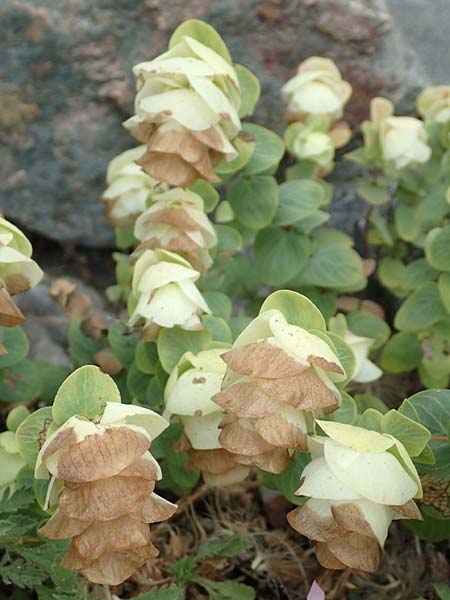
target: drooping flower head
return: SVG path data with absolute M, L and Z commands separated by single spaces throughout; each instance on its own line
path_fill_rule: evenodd
M 228 485 L 242 480 L 248 475 L 249 469 L 239 464 L 233 454 L 222 448 L 219 438 L 221 431 L 219 426 L 224 416 L 224 410 L 211 399 L 220 391 L 226 366 L 220 355 L 229 350 L 229 347 L 219 347 L 202 351 L 197 354 L 189 352 L 183 356 L 169 377 L 165 390 L 165 417 L 178 416 L 183 424 L 184 438 L 181 448 L 189 454 L 191 468 L 201 469 L 205 482 L 211 485 Z
M 300 64 L 296 75 L 285 84 L 282 89 L 282 95 L 287 107 L 289 121 L 303 120 L 307 115 L 323 115 L 328 116 L 333 120 L 339 120 L 342 116 L 344 107 L 352 92 L 351 84 L 343 80 L 340 72 L 336 65 L 331 59 L 320 57 L 310 57 Z
M 146 144 L 147 150 L 138 162 L 149 175 L 175 186 L 189 186 L 199 177 L 212 182 L 220 181 L 214 171 L 214 165 L 222 159 L 232 160 L 238 155 L 232 141 L 241 132 L 241 123 L 238 114 L 241 98 L 238 78 L 226 48 L 218 34 L 207 24 L 197 21 L 192 21 L 184 24 L 172 35 L 168 51 L 153 60 L 140 63 L 132 69 L 137 78 L 137 92 L 135 102 L 135 114 L 123 124 L 137 139 Z
M 196 270 L 202 271 L 210 267 L 212 262 L 209 252 L 217 243 L 217 236 L 213 226 L 204 211 L 204 203 L 202 197 L 192 191 L 176 188 L 165 192 L 152 195 L 152 202 L 150 207 L 143 212 L 136 222 L 134 233 L 136 238 L 142 242 L 138 248 L 136 254 L 146 248 L 156 249 L 158 248 L 179 253 L 186 258 Z
M 445 123 L 450 121 L 450 85 L 439 85 L 437 86 L 428 86 L 419 94 L 417 101 L 417 107 L 418 111 L 425 121 L 430 122 Z
M 230 452 L 239 455 L 239 463 L 246 465 L 253 465 L 270 472 L 281 473 L 287 468 L 290 451 L 307 451 L 307 430 L 314 411 L 332 411 L 339 406 L 341 395 L 335 383 L 346 379 L 346 374 L 334 350 L 327 340 L 296 325 L 290 324 L 280 310 L 272 309 L 263 312 L 242 332 L 233 345 L 233 349 L 222 356 L 228 367 L 222 386 L 222 391 L 212 399 L 228 413 L 221 424 L 222 432 L 219 439 L 223 447 Z
M 422 491 L 418 474 L 404 446 L 392 436 L 340 423 L 317 421 L 328 437 L 316 436 L 310 437 L 308 445 L 313 460 L 303 470 L 300 487 L 296 493 L 310 498 L 304 505 L 295 509 L 288 514 L 288 521 L 295 530 L 317 542 L 317 557 L 322 566 L 332 569 L 354 568 L 372 572 L 377 568 L 390 523 L 395 519 L 422 519 L 413 498 L 421 498 Z
M 148 451 L 152 441 L 169 425 L 166 420 L 152 411 L 141 407 L 113 402 L 105 404 L 102 416 L 95 422 L 79 416 L 73 416 L 44 442 L 37 459 L 35 474 L 36 478 L 51 478 L 45 506 L 57 505 L 57 510 L 47 523 L 39 530 L 40 534 L 52 539 L 71 539 L 71 544 L 61 564 L 63 568 L 80 570 L 83 575 L 92 582 L 109 585 L 118 585 L 128 578 L 149 559 L 158 556 L 158 550 L 151 544 L 149 524 L 168 519 L 175 511 L 177 507 L 153 492 L 157 480 L 161 478 L 160 466 Z
M 0 218 L 0 326 L 15 326 L 25 320 L 22 314 L 13 301 L 10 296 L 29 290 L 39 283 L 43 275 L 42 271 L 35 261 L 31 258 L 32 252 L 32 246 L 24 234 L 15 226 L 4 218 Z
M 176 325 L 188 330 L 201 329 L 202 325 L 200 318 L 201 314 L 210 313 L 210 309 L 195 284 L 201 274 L 192 268 L 191 264 L 179 255 L 175 253 L 160 249 L 154 250 L 147 249 L 140 256 L 134 266 L 132 285 L 132 291 L 135 303 L 128 323 L 133 326 L 144 320 L 145 326 L 153 325 L 163 327 L 172 327 Z
M 146 147 L 142 145 L 126 151 L 113 158 L 109 164 L 106 178 L 108 186 L 103 193 L 102 198 L 106 208 L 107 215 L 112 225 L 116 227 L 132 226 L 137 218 L 145 209 L 148 197 L 153 191 L 163 190 L 165 186 L 161 184 L 147 174 L 135 161 L 142 156 Z

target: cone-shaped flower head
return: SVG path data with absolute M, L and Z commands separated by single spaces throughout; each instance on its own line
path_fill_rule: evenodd
M 25 462 L 19 450 L 15 433 L 11 431 L 5 431 L 0 434 L 0 462 L 1 466 L 0 473 L 0 500 L 6 491 L 14 492 L 15 488 L 16 479 L 21 469 L 25 466 Z
M 307 451 L 307 422 L 312 412 L 320 410 L 332 411 L 340 404 L 340 394 L 334 383 L 345 380 L 346 375 L 334 350 L 324 339 L 300 327 L 289 324 L 280 310 L 272 309 L 262 313 L 244 330 L 234 343 L 232 350 L 222 355 L 228 367 L 222 386 L 222 391 L 212 399 L 228 413 L 221 425 L 222 429 L 219 441 L 227 451 L 241 455 L 240 464 L 254 465 L 270 472 L 280 473 L 286 469 L 290 450 Z
M 450 85 L 439 85 L 437 86 L 428 86 L 422 91 L 417 100 L 417 107 L 418 111 L 425 121 L 443 123 L 450 121 Z
M 105 204 L 107 216 L 113 226 L 120 227 L 133 225 L 137 217 L 145 210 L 148 197 L 154 191 L 162 190 L 165 186 L 146 174 L 143 170 L 135 161 L 144 154 L 146 147 L 142 145 L 126 151 L 113 158 L 108 166 L 107 175 L 107 187 L 102 196 L 102 200 Z
M 297 74 L 282 87 L 282 95 L 287 107 L 289 120 L 301 120 L 307 115 L 326 115 L 337 121 L 342 115 L 344 107 L 351 95 L 352 91 L 351 85 L 342 79 L 340 71 L 331 59 L 319 57 L 310 57 L 299 65 Z
M 145 248 L 159 248 L 179 253 L 189 260 L 194 268 L 201 271 L 210 267 L 213 262 L 208 251 L 217 244 L 217 236 L 213 226 L 204 211 L 204 203 L 202 197 L 195 193 L 181 188 L 176 188 L 162 193 L 152 195 L 152 205 L 137 219 L 134 232 L 137 239 L 143 242 L 138 248 L 138 252 Z
M 24 234 L 16 227 L 5 219 L 0 217 L 0 326 L 14 326 L 24 321 L 24 317 L 9 296 L 27 291 L 39 283 L 43 275 L 42 271 L 35 261 L 31 258 L 32 252 L 32 246 Z
M 197 354 L 189 352 L 183 356 L 169 377 L 165 390 L 165 417 L 178 416 L 184 427 L 184 440 L 181 448 L 188 453 L 190 458 L 189 467 L 201 469 L 205 482 L 211 485 L 229 485 L 242 480 L 248 475 L 249 469 L 240 465 L 233 455 L 222 448 L 219 438 L 221 432 L 219 425 L 224 416 L 224 411 L 211 398 L 220 391 L 226 366 L 220 356 L 230 348 L 222 347 L 202 351 Z
M 57 510 L 38 533 L 52 539 L 72 538 L 71 544 L 61 564 L 64 568 L 80 570 L 83 575 L 92 582 L 109 585 L 118 585 L 128 578 L 149 559 L 157 556 L 158 550 L 151 544 L 149 523 L 167 520 L 175 511 L 177 507 L 153 492 L 156 480 L 162 478 L 159 466 L 148 450 L 152 440 L 168 426 L 168 422 L 152 411 L 141 407 L 116 403 L 106 403 L 102 417 L 96 423 L 77 416 L 72 417 L 45 442 L 38 455 L 35 474 L 37 478 L 51 477 L 46 505 L 57 504 Z
M 421 519 L 420 513 L 412 498 L 421 498 L 422 491 L 418 474 L 404 446 L 392 436 L 345 424 L 319 421 L 320 426 L 328 437 L 315 436 L 308 439 L 312 460 L 303 471 L 300 487 L 296 494 L 311 497 L 306 503 L 288 514 L 288 522 L 298 532 L 318 542 L 317 549 L 317 558 L 324 567 L 333 569 L 354 568 L 371 572 L 377 569 L 381 552 L 392 520 L 406 518 Z
M 125 122 L 125 126 L 139 140 L 147 145 L 147 152 L 139 161 L 146 172 L 157 179 L 175 186 L 189 186 L 199 177 L 212 182 L 220 181 L 212 168 L 221 159 L 232 160 L 238 155 L 231 141 L 241 132 L 241 124 L 238 114 L 240 103 L 240 90 L 237 74 L 230 61 L 206 43 L 206 36 L 217 41 L 218 35 L 208 25 L 202 23 L 198 26 L 203 32 L 202 41 L 181 33 L 181 29 L 174 33 L 168 51 L 153 60 L 136 65 L 133 70 L 137 78 L 137 93 L 135 101 L 135 115 Z M 183 32 L 188 24 L 183 24 Z
M 379 130 L 382 155 L 384 161 L 395 169 L 402 169 L 421 164 L 426 163 L 429 159 L 431 155 L 431 149 L 428 144 L 428 137 L 423 122 L 418 119 L 410 117 L 394 117 L 392 116 L 385 119 L 381 122 Z
M 177 254 L 164 250 L 149 250 L 144 251 L 135 263 L 132 282 L 132 293 L 137 302 L 129 320 L 130 325 L 134 326 L 144 319 L 145 326 L 153 325 L 169 328 L 177 325 L 188 330 L 202 329 L 202 324 L 200 320 L 200 315 L 211 312 L 195 284 L 201 274 L 192 268 L 190 263 Z

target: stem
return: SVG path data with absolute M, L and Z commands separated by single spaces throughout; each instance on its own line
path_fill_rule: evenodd
M 0 545 L 16 545 L 25 544 L 42 543 L 43 541 L 42 539 L 35 537 L 36 538 L 30 537 L 31 538 L 22 537 L 24 538 L 19 538 L 1 539 L 0 537 Z
M 449 438 L 446 436 L 432 436 L 430 439 L 430 441 L 449 441 Z
M 112 600 L 111 592 L 110 591 L 109 586 L 105 585 L 103 585 L 103 593 L 105 600 Z
M 366 259 L 369 257 L 369 236 L 370 218 L 374 208 L 371 204 L 368 208 L 365 219 L 363 237 L 363 258 Z

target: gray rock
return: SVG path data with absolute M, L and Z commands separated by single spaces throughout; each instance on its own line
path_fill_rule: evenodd
M 355 90 L 348 107 L 348 119 L 354 126 L 367 116 L 368 102 L 373 95 L 387 94 L 407 110 L 418 87 L 430 81 L 442 82 L 449 70 L 447 33 L 450 8 L 447 0 L 433 0 L 424 8 L 422 0 L 326 0 L 232 0 L 225 2 L 221 0 L 136 0 L 71 1 L 43 0 L 39 3 L 4 0 L 0 9 L 0 34 L 2 41 L 0 65 L 0 146 L 1 208 L 9 216 L 30 229 L 57 240 L 98 247 L 113 246 L 113 237 L 97 198 L 103 189 L 106 165 L 113 156 L 135 143 L 120 124 L 131 113 L 134 84 L 131 74 L 132 64 L 156 55 L 165 48 L 170 34 L 182 20 L 195 17 L 205 19 L 220 31 L 236 61 L 243 63 L 257 74 L 262 84 L 262 96 L 254 120 L 280 131 L 284 128 L 279 93 L 281 85 L 293 74 L 298 63 L 310 55 L 319 54 L 333 57 Z

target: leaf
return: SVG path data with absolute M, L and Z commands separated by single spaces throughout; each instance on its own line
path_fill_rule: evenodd
M 70 375 L 59 388 L 55 398 L 52 410 L 53 418 L 56 424 L 60 425 L 64 423 L 71 417 L 75 415 L 82 415 L 90 419 L 93 419 L 100 414 L 103 404 L 107 402 L 121 402 L 120 393 L 114 380 L 108 375 L 102 372 L 98 367 L 92 365 L 88 365 L 79 368 Z
M 448 313 L 450 313 L 450 273 L 446 272 L 441 274 L 438 280 L 438 287 L 442 303 L 445 307 Z
M 394 218 L 396 231 L 400 239 L 409 242 L 414 242 L 420 235 L 422 231 L 420 220 L 418 218 L 417 210 L 416 206 L 408 205 L 404 203 L 400 203 L 395 209 Z
M 195 582 L 199 585 L 206 589 L 209 594 L 210 600 L 255 600 L 256 596 L 256 593 L 254 589 L 247 585 L 235 582 L 224 582 L 214 581 L 196 576 Z
M 337 422 L 351 425 L 354 424 L 357 416 L 357 409 L 356 404 L 354 400 L 350 395 L 345 392 L 341 392 L 342 396 L 342 400 L 339 408 L 325 417 L 322 417 L 322 420 Z
M 256 230 L 264 228 L 270 224 L 275 214 L 278 204 L 278 188 L 276 180 L 270 176 L 258 175 L 250 178 L 240 178 L 232 182 L 229 186 L 227 192 L 227 199 L 230 203 L 237 220 L 245 226 Z
M 227 323 L 223 318 L 212 315 L 205 315 L 202 319 L 203 324 L 207 327 L 211 333 L 213 340 L 232 344 L 232 336 L 230 328 Z
M 213 315 L 223 318 L 227 321 L 230 319 L 232 310 L 232 304 L 230 298 L 225 294 L 221 292 L 217 291 L 207 291 L 202 294 L 205 300 L 212 311 Z
M 208 558 L 219 557 L 231 557 L 238 556 L 249 550 L 253 543 L 250 538 L 242 538 L 231 536 L 227 538 L 215 539 L 208 541 L 201 546 L 194 559 L 197 563 Z
M 235 69 L 238 79 L 241 91 L 241 103 L 239 109 L 239 117 L 242 118 L 252 114 L 260 96 L 261 87 L 258 78 L 248 69 L 240 64 L 236 64 Z
M 159 360 L 157 347 L 156 343 L 140 340 L 136 346 L 135 355 L 135 362 L 138 369 L 144 373 L 152 375 L 156 372 L 157 365 Z
M 364 183 L 357 187 L 356 193 L 364 200 L 369 204 L 373 206 L 379 206 L 385 204 L 389 199 L 389 194 L 387 190 L 383 187 L 378 186 L 374 184 L 368 183 Z
M 167 587 L 155 589 L 145 594 L 137 596 L 134 600 L 184 600 L 185 596 L 185 593 L 183 588 L 176 586 Z
M 39 397 L 41 391 L 42 383 L 41 374 L 37 365 L 26 359 L 9 367 L 0 370 L 0 402 L 12 403 L 21 402 L 29 402 Z
M 407 526 L 420 538 L 427 541 L 434 542 L 447 541 L 450 537 L 450 519 L 443 519 L 437 518 L 426 511 L 423 507 L 421 511 L 424 518 L 424 521 L 407 521 Z
M 131 397 L 141 403 L 155 408 L 159 403 L 160 397 L 153 398 L 155 390 L 152 385 L 153 375 L 144 372 L 138 368 L 134 361 L 127 371 L 126 378 L 127 387 Z
M 437 390 L 427 390 L 419 392 L 410 397 L 403 402 L 399 410 L 403 414 L 418 421 L 428 429 L 431 433 L 432 437 L 429 445 L 435 456 L 436 460 L 435 464 L 431 465 L 420 465 L 420 472 L 430 474 L 436 477 L 443 477 L 450 478 L 450 445 L 447 437 L 450 418 L 450 390 Z M 443 440 L 434 440 L 433 437 L 444 438 Z
M 139 332 L 130 332 L 124 324 L 120 322 L 115 322 L 109 329 L 107 338 L 112 351 L 123 366 L 127 368 L 130 366 L 134 359 L 136 347 L 139 340 Z
M 249 161 L 245 166 L 244 173 L 248 175 L 256 175 L 264 173 L 277 167 L 283 156 L 285 151 L 285 145 L 283 139 L 273 131 L 256 124 L 250 123 L 243 123 L 243 131 L 251 135 L 255 142 L 255 148 L 252 156 Z
M 308 239 L 303 235 L 293 230 L 288 231 L 278 226 L 271 226 L 260 231 L 256 238 L 254 247 L 255 265 L 260 278 L 263 283 L 274 286 L 279 286 L 287 282 L 300 272 L 306 262 L 309 253 L 310 243 Z
M 313 180 L 303 179 L 301 180 L 288 181 L 279 185 L 279 205 L 275 219 L 275 223 L 282 225 L 286 225 L 293 224 L 311 215 L 323 205 L 325 198 L 324 190 L 320 184 Z
M 400 297 L 407 295 L 410 290 L 406 276 L 406 268 L 402 261 L 394 259 L 390 257 L 383 258 L 379 264 L 378 275 L 381 283 L 396 295 Z
M 81 321 L 71 321 L 69 328 L 69 351 L 72 358 L 77 366 L 87 365 L 95 362 L 93 355 L 105 347 L 105 342 L 103 339 L 97 340 L 87 336 L 83 332 L 81 328 Z
M 24 459 L 29 466 L 34 469 L 35 464 L 38 453 L 45 440 L 46 432 L 52 421 L 52 407 L 43 407 L 30 414 L 19 426 L 16 433 L 16 437 L 20 451 Z
M 230 64 L 232 64 L 231 57 L 225 44 L 221 37 L 212 26 L 203 21 L 195 19 L 184 21 L 180 26 L 179 25 L 172 35 L 169 42 L 169 49 L 171 49 L 182 41 L 183 37 L 187 36 L 191 37 L 215 51 Z
M 331 288 L 341 288 L 350 289 L 353 285 L 357 285 L 363 280 L 364 282 L 362 261 L 360 257 L 354 250 L 343 245 L 337 245 L 323 246 L 311 255 L 304 269 L 301 273 L 301 277 L 306 285 L 316 285 L 320 287 Z
M 197 179 L 194 183 L 189 189 L 194 192 L 201 196 L 204 202 L 204 211 L 207 213 L 212 212 L 216 207 L 219 200 L 219 194 L 217 190 L 210 184 L 202 179 Z
M 68 376 L 72 370 L 69 366 L 63 365 L 57 365 L 44 361 L 39 361 L 35 363 L 40 372 L 42 381 L 42 387 L 40 393 L 40 399 L 47 404 L 52 404 L 58 389 L 62 383 Z
M 440 271 L 450 271 L 450 225 L 442 228 L 436 228 L 430 231 L 427 235 L 425 245 L 425 256 L 432 267 Z
M 388 226 L 383 218 L 378 211 L 374 210 L 370 215 L 369 222 L 374 226 L 375 230 L 380 237 L 383 243 L 389 246 L 393 246 L 393 238 L 390 231 Z
M 211 333 L 207 330 L 199 331 L 187 331 L 178 327 L 174 327 L 169 329 L 163 329 L 158 338 L 157 348 L 160 361 L 165 371 L 170 374 L 173 369 L 181 357 L 185 352 L 190 351 L 196 354 L 206 347 L 212 339 Z
M 29 350 L 29 343 L 26 335 L 21 327 L 15 326 L 17 327 L 0 327 L 0 345 L 6 349 L 7 353 L 0 355 L 0 369 L 14 365 L 26 357 Z
M 305 296 L 296 292 L 287 290 L 279 290 L 269 295 L 263 303 L 260 310 L 260 314 L 265 311 L 275 309 L 281 311 L 289 323 L 307 329 L 314 329 L 323 331 L 327 330 L 325 320 L 317 307 Z
M 420 342 L 416 334 L 411 332 L 401 332 L 393 335 L 383 349 L 381 356 L 381 368 L 386 371 L 392 373 L 399 373 L 416 369 L 420 364 L 422 357 L 422 352 Z
M 369 338 L 374 339 L 374 343 L 371 349 L 376 349 L 382 346 L 389 339 L 390 333 L 390 329 L 386 322 L 373 314 L 357 310 L 356 311 L 352 311 L 347 314 L 347 321 L 349 329 L 356 335 Z
M 429 327 L 438 321 L 446 317 L 447 313 L 441 300 L 437 284 L 433 282 L 428 282 L 411 294 L 400 308 L 395 317 L 394 322 L 396 328 L 402 331 L 420 331 Z
M 408 264 L 405 270 L 405 282 L 408 287 L 413 290 L 430 281 L 435 280 L 439 273 L 429 265 L 426 260 L 422 258 L 423 259 L 418 259 Z
M 447 585 L 443 583 L 439 583 L 434 585 L 434 589 L 438 596 L 439 596 L 440 600 L 450 600 L 450 587 Z
M 30 412 L 25 405 L 18 405 L 9 412 L 6 419 L 6 426 L 9 431 L 15 432 L 21 423 L 29 416 Z
M 234 227 L 223 225 L 214 225 L 218 238 L 218 242 L 217 251 L 219 255 L 228 255 L 233 254 L 241 250 L 243 244 L 241 235 Z
M 279 475 L 272 474 L 264 471 L 258 471 L 258 479 L 262 485 L 272 490 L 278 491 L 281 494 L 291 503 L 297 505 L 303 505 L 307 498 L 301 498 L 295 495 L 295 491 L 300 487 L 301 476 L 304 469 L 311 459 L 309 454 L 296 452 L 289 462 L 288 469 Z
M 390 434 L 401 442 L 405 447 L 409 455 L 413 457 L 420 455 L 427 445 L 430 439 L 431 435 L 430 431 L 424 426 L 410 418 L 393 409 L 383 415 L 381 422 L 381 429 L 383 433 Z

